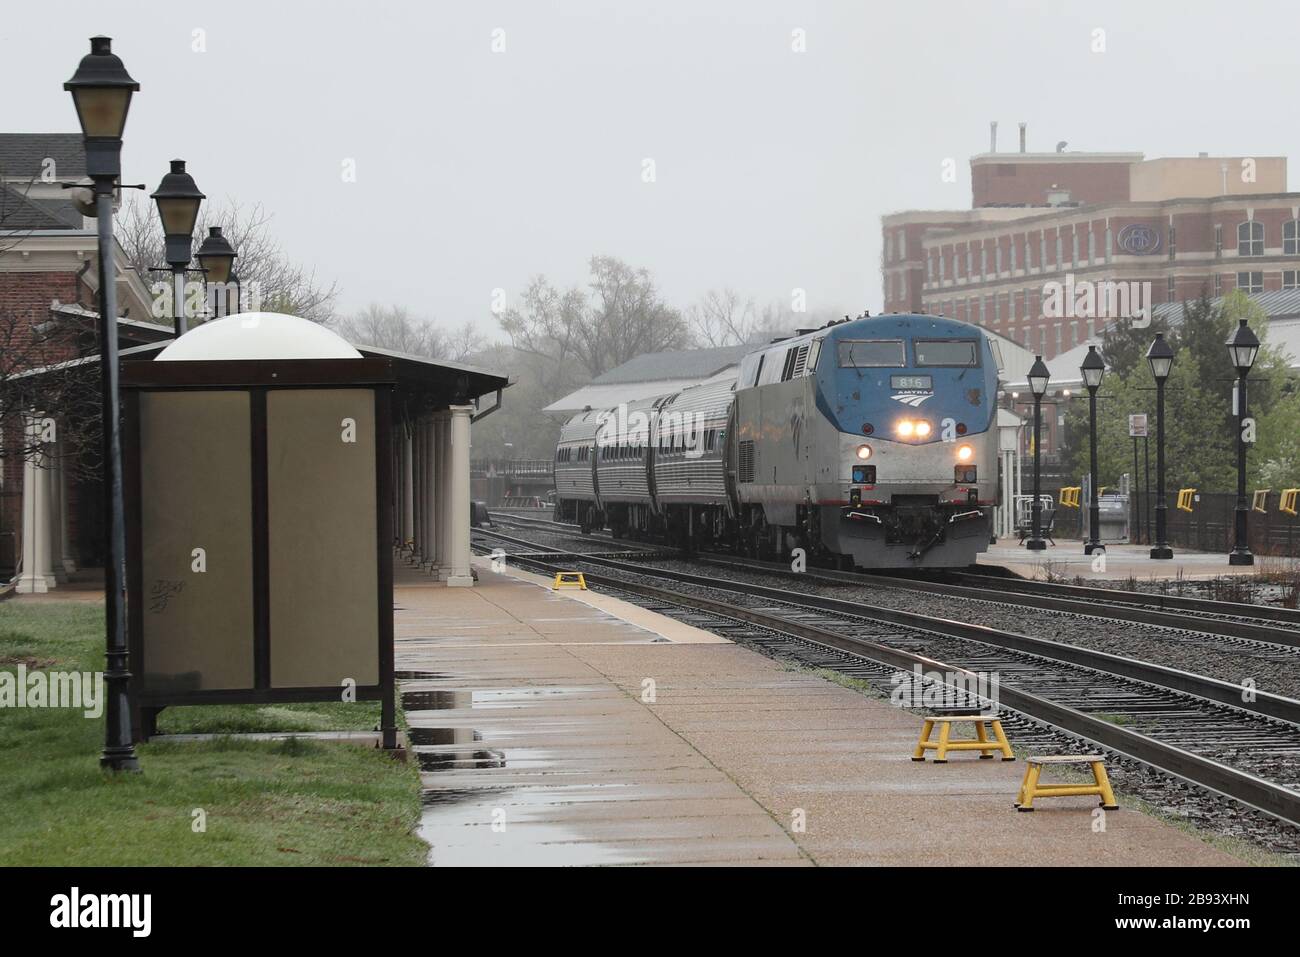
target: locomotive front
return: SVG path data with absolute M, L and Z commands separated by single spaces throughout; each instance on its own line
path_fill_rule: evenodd
M 989 545 L 991 507 L 996 505 L 998 460 L 996 422 L 997 367 L 987 337 L 976 327 L 936 316 L 890 315 L 842 324 L 829 331 L 818 365 L 816 403 L 822 419 L 817 493 L 822 542 L 830 552 L 850 556 L 863 567 L 950 567 L 970 564 Z

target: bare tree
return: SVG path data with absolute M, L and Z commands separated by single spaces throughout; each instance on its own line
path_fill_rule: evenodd
M 430 320 L 412 316 L 409 310 L 402 306 L 383 306 L 373 303 L 356 313 L 338 318 L 330 323 L 331 327 L 350 342 L 435 359 L 448 359 L 459 363 L 484 346 L 483 338 L 469 321 L 449 332 Z
M 326 286 L 317 281 L 315 272 L 290 260 L 271 231 L 272 216 L 260 203 L 247 207 L 229 200 L 225 207 L 213 208 L 205 203 L 195 228 L 194 247 L 196 252 L 211 226 L 218 226 L 239 255 L 233 267 L 243 290 L 260 290 L 262 310 L 288 313 L 318 322 L 326 322 L 333 318 L 338 289 L 336 282 Z M 155 206 L 144 197 L 130 196 L 119 211 L 115 234 L 135 271 L 149 285 L 164 278 L 155 269 L 167 269 L 164 256 L 164 236 Z
M 523 309 L 510 308 L 499 319 L 516 350 L 548 360 L 551 367 L 547 376 L 555 385 L 569 378 L 579 378 L 579 367 L 589 380 L 641 354 L 686 347 L 690 339 L 685 321 L 679 311 L 664 302 L 648 270 L 632 268 L 615 257 L 597 256 L 591 258 L 591 297 L 576 288 L 561 292 L 540 275 L 532 280 L 523 297 Z

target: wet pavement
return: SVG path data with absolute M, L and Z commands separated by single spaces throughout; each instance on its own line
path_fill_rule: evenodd
M 920 723 L 916 716 L 672 621 L 607 597 L 552 591 L 533 576 L 514 578 L 491 573 L 483 563 L 474 589 L 448 589 L 400 566 L 397 575 L 397 664 L 413 754 L 421 769 L 425 808 L 421 827 L 433 865 L 876 864 L 1018 864 L 1221 865 L 1241 862 L 1198 839 L 1130 809 L 1107 813 L 1099 831 L 1092 798 L 1056 799 L 1029 815 L 1010 807 L 1024 769 L 1022 762 L 983 761 L 959 753 L 946 765 L 910 762 Z

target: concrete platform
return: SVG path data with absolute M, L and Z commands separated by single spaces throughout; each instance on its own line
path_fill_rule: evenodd
M 1046 579 L 1050 573 L 1072 579 L 1078 576 L 1085 580 L 1126 580 L 1132 577 L 1140 581 L 1175 579 L 1208 579 L 1231 575 L 1254 575 L 1264 561 L 1284 561 L 1284 559 L 1256 559 L 1256 566 L 1230 566 L 1227 553 L 1212 553 L 1173 548 L 1174 558 L 1165 560 L 1154 560 L 1149 557 L 1150 545 L 1107 545 L 1104 566 L 1094 562 L 1095 556 L 1083 555 L 1083 541 L 1059 538 L 1042 551 L 1030 552 L 1014 538 L 1004 538 L 977 559 L 978 565 L 995 565 L 1005 567 L 1026 578 Z
M 747 865 L 873 864 L 886 865 L 1090 864 L 1212 866 L 1242 863 L 1192 836 L 1129 809 L 1107 813 L 1104 832 L 1094 831 L 1095 798 L 1047 800 L 1034 814 L 1017 814 L 1012 805 L 1025 765 L 956 754 L 946 766 L 910 761 L 921 723 L 914 715 L 806 673 L 791 670 L 728 641 L 694 642 L 682 626 L 638 608 L 638 625 L 620 619 L 619 603 L 489 571 L 483 562 L 475 589 L 448 589 L 400 567 L 397 576 L 397 668 L 416 675 L 401 681 L 413 753 L 421 763 L 426 809 L 421 827 L 434 865 L 742 864 Z

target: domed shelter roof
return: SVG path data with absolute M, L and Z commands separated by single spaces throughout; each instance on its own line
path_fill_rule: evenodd
M 257 312 L 237 314 L 202 324 L 170 344 L 157 355 L 155 361 L 169 361 L 362 358 L 361 354 L 336 333 L 321 325 L 299 317 L 276 313 Z

